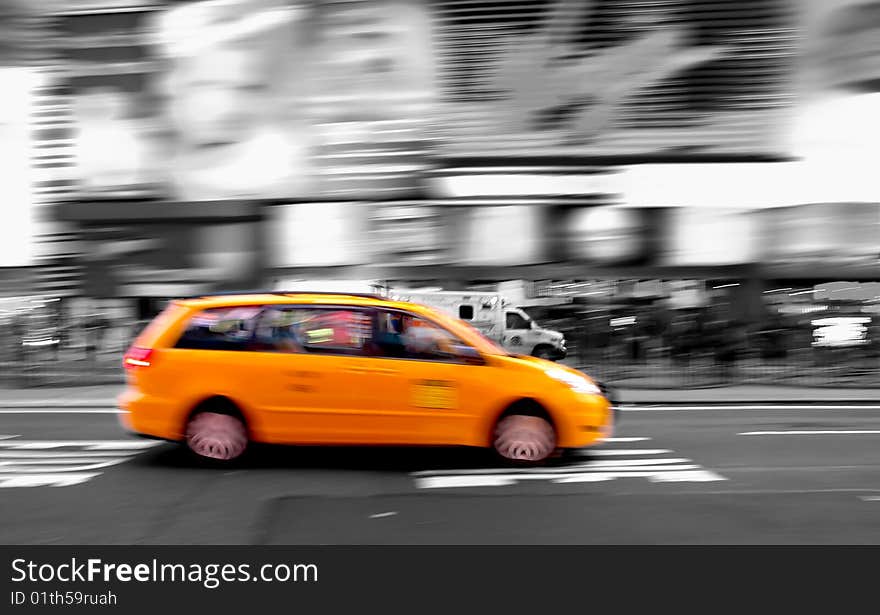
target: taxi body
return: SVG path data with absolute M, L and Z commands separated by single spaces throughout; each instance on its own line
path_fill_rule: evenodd
M 118 400 L 126 430 L 145 436 L 183 442 L 198 456 L 227 461 L 241 456 L 249 442 L 286 444 L 373 445 L 457 445 L 494 448 L 502 457 L 519 462 L 539 462 L 561 450 L 588 447 L 611 435 L 615 418 L 612 405 L 595 382 L 579 371 L 542 359 L 510 354 L 467 324 L 421 304 L 391 301 L 378 296 L 317 293 L 271 293 L 206 297 L 174 301 L 142 332 L 124 357 L 128 386 Z

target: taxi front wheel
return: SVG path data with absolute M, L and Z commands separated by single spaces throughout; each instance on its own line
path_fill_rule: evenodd
M 229 462 L 241 457 L 247 447 L 248 439 L 247 430 L 243 422 L 237 417 L 228 414 L 206 411 L 195 413 L 189 421 L 186 428 L 185 439 L 188 449 L 201 459 Z
M 556 451 L 556 434 L 552 424 L 542 417 L 516 414 L 511 414 L 501 419 L 496 426 L 493 445 L 496 453 L 506 460 L 522 463 L 534 463 L 543 461 L 549 458 Z

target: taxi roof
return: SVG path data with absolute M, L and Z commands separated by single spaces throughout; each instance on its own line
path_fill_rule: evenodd
M 325 292 L 307 292 L 260 291 L 256 292 L 240 292 L 220 293 L 174 300 L 172 303 L 187 309 L 198 310 L 227 307 L 241 307 L 257 305 L 311 304 L 340 306 L 377 307 L 403 310 L 423 316 L 444 324 L 447 328 L 484 351 L 493 354 L 505 352 L 466 324 L 442 312 L 422 304 L 388 299 L 379 295 L 351 293 Z
M 252 292 L 219 293 L 195 297 L 189 297 L 175 300 L 177 303 L 192 307 L 203 309 L 215 307 L 233 307 L 257 304 L 288 304 L 292 302 L 322 304 L 326 303 L 338 305 L 395 307 L 409 309 L 423 306 L 411 303 L 391 300 L 380 295 L 370 294 L 331 292 L 316 292 L 298 291 L 294 292 L 274 291 Z

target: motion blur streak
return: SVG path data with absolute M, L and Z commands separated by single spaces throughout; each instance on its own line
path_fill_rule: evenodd
M 3 0 L 0 4 L 0 384 L 0 543 L 562 543 L 858 543 L 878 541 L 880 522 L 866 492 L 876 488 L 880 395 L 880 78 L 880 0 Z M 227 471 L 199 468 L 188 455 L 199 441 L 203 453 L 238 458 Z M 405 324 L 386 300 L 429 306 L 419 325 Z M 404 448 L 429 441 L 507 450 L 504 461 L 478 450 Z M 295 292 L 329 293 L 314 314 Z M 219 303 L 252 292 L 227 311 L 204 310 L 206 296 Z M 193 392 L 222 373 L 228 382 L 201 397 Z M 194 370 L 176 368 L 195 347 Z M 136 432 L 190 444 L 134 438 Z M 328 444 L 282 448 L 278 441 Z

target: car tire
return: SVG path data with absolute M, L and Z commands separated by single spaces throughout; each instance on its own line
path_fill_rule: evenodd
M 240 418 L 229 413 L 209 411 L 201 411 L 194 414 L 187 423 L 185 433 L 185 442 L 188 450 L 198 459 L 215 463 L 230 463 L 242 457 L 248 446 L 248 435 L 246 426 Z
M 544 345 L 539 345 L 533 350 L 532 355 L 537 358 L 548 360 L 553 360 L 554 352 L 551 346 Z
M 497 455 L 505 461 L 520 464 L 534 464 L 544 462 L 556 453 L 556 431 L 549 421 L 540 416 L 517 414 L 510 414 L 501 418 L 495 428 L 493 436 L 493 447 Z

